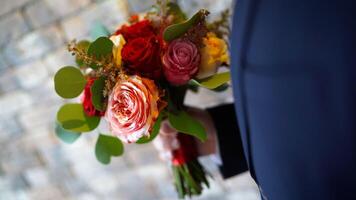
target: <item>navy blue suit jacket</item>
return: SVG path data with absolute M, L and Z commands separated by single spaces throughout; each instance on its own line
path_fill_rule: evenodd
M 231 49 L 232 65 L 232 79 L 238 123 L 245 156 L 251 174 L 260 187 L 265 199 L 274 200 L 356 200 L 356 4 L 355 0 L 238 0 L 234 11 Z M 236 153 L 231 153 L 238 143 L 232 144 L 231 140 L 225 140 L 225 144 L 220 141 L 221 153 L 228 176 L 242 171 L 244 159 Z M 219 124 L 227 123 L 217 116 L 219 108 L 213 108 L 212 114 L 218 129 L 219 139 L 228 134 Z M 232 109 L 225 109 L 226 117 Z

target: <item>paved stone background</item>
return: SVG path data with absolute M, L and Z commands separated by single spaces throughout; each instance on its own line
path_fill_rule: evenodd
M 74 38 L 82 39 L 88 38 L 90 27 L 98 20 L 113 30 L 132 12 L 139 12 L 147 8 L 152 4 L 152 0 L 13 0 L 0 0 L 0 148 L 0 200 L 32 199 L 37 200 L 57 200 L 67 199 L 84 200 L 101 199 L 142 200 L 157 199 L 168 200 L 177 198 L 171 182 L 171 176 L 167 165 L 159 160 L 155 151 L 151 145 L 126 145 L 126 151 L 124 156 L 113 159 L 110 165 L 104 166 L 97 162 L 93 152 L 97 134 L 93 133 L 82 136 L 74 145 L 67 145 L 57 139 L 54 133 L 53 128 L 56 111 L 64 101 L 55 94 L 53 86 L 53 75 L 61 66 L 73 64 L 73 59 L 65 49 L 65 43 Z M 193 199 L 203 199 L 254 200 L 259 199 L 255 184 L 247 173 L 223 182 L 219 175 L 217 168 L 209 158 L 202 158 L 202 161 L 215 176 L 211 189 L 205 191 L 201 197 Z M 223 9 L 231 7 L 231 0 L 182 0 L 178 2 L 191 14 L 199 7 L 209 8 L 213 16 Z M 204 107 L 213 105 L 232 100 L 231 91 L 217 94 L 202 90 L 199 95 L 189 94 L 189 104 Z

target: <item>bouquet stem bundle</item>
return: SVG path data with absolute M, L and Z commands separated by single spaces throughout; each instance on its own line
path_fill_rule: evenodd
M 177 136 L 180 144 L 180 148 L 174 151 L 173 152 L 172 169 L 174 177 L 174 183 L 179 196 L 179 198 L 184 198 L 187 194 L 190 198 L 193 195 L 199 195 L 202 193 L 204 185 L 209 188 L 209 183 L 206 175 L 206 171 L 203 167 L 198 160 L 197 156 L 197 152 L 195 146 L 195 141 L 193 137 L 185 134 L 180 133 Z

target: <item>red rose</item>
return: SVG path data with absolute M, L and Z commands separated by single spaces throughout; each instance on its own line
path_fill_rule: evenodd
M 82 103 L 84 111 L 85 112 L 87 116 L 102 116 L 106 113 L 105 112 L 97 110 L 95 108 L 92 102 L 91 96 L 92 96 L 91 90 L 91 86 L 92 86 L 95 80 L 95 78 L 89 78 L 87 81 L 82 98 Z
M 126 41 L 131 41 L 129 40 L 134 39 L 140 37 L 146 37 L 152 35 L 154 35 L 154 29 L 151 24 L 149 20 L 143 20 L 129 26 L 125 25 L 123 25 L 120 29 L 116 31 L 115 35 L 122 34 L 124 37 Z
M 160 77 L 161 71 L 161 66 L 162 66 L 160 57 L 161 53 L 162 40 L 155 34 L 155 30 L 149 20 L 143 20 L 138 22 L 131 25 L 124 25 L 114 34 L 122 34 L 127 42 L 122 50 L 122 59 L 126 66 L 136 72 L 139 72 L 140 75 L 147 76 L 151 78 L 156 79 Z
M 147 36 L 143 35 L 142 37 L 138 37 L 134 39 L 128 41 L 125 45 L 122 50 L 122 60 L 126 63 L 128 67 L 145 75 L 151 75 L 156 78 L 160 74 L 161 62 L 160 55 L 161 47 L 159 39 L 154 35 Z
M 169 44 L 168 49 L 163 56 L 162 61 L 163 59 L 163 70 L 166 78 L 171 84 L 176 85 L 182 85 L 187 83 L 192 77 L 196 75 L 198 71 L 198 67 L 200 63 L 200 55 L 197 46 L 193 43 L 186 39 L 176 39 Z

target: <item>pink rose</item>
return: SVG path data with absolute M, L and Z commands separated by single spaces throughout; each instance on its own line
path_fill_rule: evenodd
M 108 105 L 106 113 L 106 119 L 108 122 L 113 135 L 115 135 L 123 141 L 128 143 L 135 142 L 143 136 L 149 136 L 151 129 L 159 114 L 158 104 L 159 98 L 159 92 L 154 82 L 151 80 L 137 76 L 131 76 L 124 80 L 118 81 L 109 97 Z
M 171 84 L 176 85 L 182 85 L 187 83 L 198 71 L 198 67 L 200 63 L 200 56 L 199 51 L 195 44 L 186 39 L 177 39 L 170 43 L 167 52 L 163 56 L 163 63 L 164 67 L 163 68 L 166 78 Z

